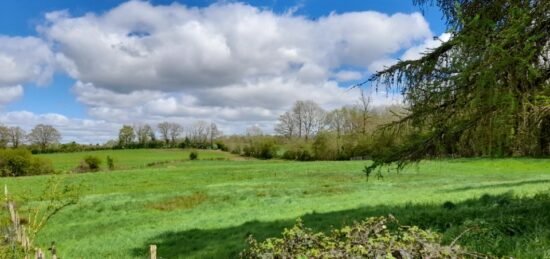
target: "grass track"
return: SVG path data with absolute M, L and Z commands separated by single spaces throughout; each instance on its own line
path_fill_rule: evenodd
M 260 238 L 277 235 L 301 216 L 307 225 L 323 231 L 368 216 L 394 214 L 406 224 L 416 224 L 444 233 L 447 241 L 458 235 L 467 224 L 501 224 L 512 229 L 519 226 L 532 231 L 502 239 L 498 233 L 488 240 L 486 233 L 468 236 L 464 240 L 465 244 L 480 251 L 516 256 L 520 258 L 550 255 L 550 215 L 550 199 L 534 199 L 534 194 L 550 190 L 550 160 L 524 159 L 485 159 L 430 161 L 408 168 L 400 174 L 388 174 L 381 180 L 372 180 L 367 183 L 361 172 L 365 162 L 357 161 L 335 162 L 241 161 L 183 161 L 163 167 L 143 167 L 148 163 L 188 157 L 181 151 L 124 150 L 118 153 L 117 158 L 127 170 L 63 176 L 66 182 L 83 183 L 82 198 L 77 205 L 67 208 L 53 218 L 39 236 L 38 242 L 44 244 L 56 240 L 62 258 L 144 258 L 148 244 L 159 244 L 159 255 L 163 258 L 219 258 L 236 257 L 245 244 L 246 235 L 252 234 Z M 51 175 L 0 180 L 9 185 L 13 193 L 33 196 L 40 192 L 40 187 Z M 59 168 L 66 169 L 79 160 L 83 153 L 47 155 Z M 231 158 L 229 154 L 201 153 L 199 158 Z M 456 209 L 447 210 L 440 205 L 448 200 L 458 205 Z M 525 199 L 516 199 L 505 194 L 511 190 Z M 508 207 L 500 207 L 503 199 Z M 490 197 L 487 193 L 501 196 Z

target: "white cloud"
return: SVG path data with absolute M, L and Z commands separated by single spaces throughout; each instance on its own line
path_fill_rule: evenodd
M 53 13 L 46 16 L 49 22 L 40 29 L 44 36 L 56 44 L 61 54 L 58 58 L 70 75 L 83 82 L 120 92 L 128 92 L 147 89 L 151 90 L 172 91 L 210 87 L 220 87 L 241 83 L 262 77 L 285 77 L 294 78 L 307 82 L 319 82 L 325 80 L 333 71 L 344 65 L 367 66 L 375 60 L 431 36 L 428 24 L 420 14 L 395 14 L 391 16 L 376 12 L 361 12 L 334 14 L 314 20 L 288 13 L 280 14 L 239 3 L 222 3 L 203 8 L 189 8 L 176 4 L 165 6 L 154 6 L 147 2 L 130 1 L 102 14 L 89 14 L 79 17 L 71 17 L 66 13 Z
M 54 54 L 43 40 L 35 37 L 9 37 L 0 35 L 0 87 L 19 85 L 30 82 L 40 85 L 45 85 L 49 83 L 55 70 L 54 59 Z
M 405 54 L 412 56 L 431 40 L 432 34 L 426 21 L 419 13 L 389 15 L 373 11 L 332 14 L 314 19 L 297 15 L 291 10 L 282 14 L 240 3 L 221 2 L 204 8 L 191 8 L 176 3 L 169 5 L 154 5 L 146 1 L 129 1 L 103 13 L 89 13 L 74 18 L 68 11 L 57 11 L 45 14 L 46 22 L 38 28 L 41 39 L 32 37 L 18 38 L 0 37 L 0 87 L 0 91 L 7 93 L 0 97 L 0 105 L 14 100 L 23 94 L 22 84 L 30 82 L 45 85 L 50 81 L 56 67 L 77 81 L 71 90 L 78 101 L 86 106 L 88 114 L 93 120 L 67 118 L 61 115 L 15 112 L 0 114 L 0 121 L 30 125 L 50 120 L 60 128 L 68 140 L 77 139 L 88 142 L 102 141 L 115 136 L 121 123 L 156 123 L 166 120 L 189 124 L 197 120 L 215 121 L 225 133 L 240 133 L 248 126 L 257 124 L 269 133 L 278 116 L 297 100 L 313 100 L 328 109 L 357 103 L 358 89 L 347 89 L 346 82 L 363 79 L 368 72 L 394 62 L 392 54 L 410 48 Z M 375 105 L 383 105 L 400 101 L 396 94 L 373 93 Z
M 42 114 L 37 114 L 27 111 L 16 111 L 14 112 L 8 112 L 0 114 L 0 124 L 11 126 L 19 126 L 28 132 L 37 124 L 43 123 L 51 125 L 58 129 L 62 136 L 62 142 L 76 141 L 82 143 L 102 143 L 114 138 L 118 132 L 121 124 L 97 120 L 80 119 L 68 118 L 64 115 L 52 113 Z
M 49 83 L 53 75 L 55 68 L 54 59 L 54 55 L 47 44 L 41 39 L 34 37 L 10 37 L 0 35 L 0 107 L 18 99 L 24 94 L 23 84 L 31 82 L 40 85 L 45 85 Z
M 334 77 L 337 81 L 342 82 L 358 80 L 363 78 L 364 77 L 363 73 L 357 71 L 347 70 L 341 70 L 334 74 Z
M 18 86 L 4 87 L 0 87 L 0 107 L 6 104 L 14 101 L 21 97 L 23 95 L 24 91 L 23 87 L 20 85 L 16 85 Z

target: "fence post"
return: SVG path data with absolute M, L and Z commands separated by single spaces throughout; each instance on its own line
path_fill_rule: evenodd
M 150 245 L 150 258 L 153 259 L 157 259 L 157 246 L 155 245 Z
M 57 253 L 55 245 L 55 241 L 54 243 L 53 241 L 50 249 L 52 255 L 52 259 L 57 259 Z
M 45 259 L 44 256 L 44 255 L 41 249 L 38 249 L 36 253 L 36 259 Z

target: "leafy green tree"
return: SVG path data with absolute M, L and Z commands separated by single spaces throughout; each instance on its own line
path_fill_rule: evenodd
M 429 51 L 421 59 L 402 61 L 373 75 L 369 80 L 377 87 L 398 88 L 403 94 L 408 110 L 397 122 L 388 125 L 384 130 L 402 137 L 401 143 L 374 155 L 375 162 L 369 169 L 394 163 L 400 168 L 407 163 L 429 157 L 445 155 L 476 156 L 544 155 L 549 153 L 550 97 L 550 0 L 414 0 L 415 4 L 422 6 L 434 3 L 442 10 L 452 36 L 438 47 Z

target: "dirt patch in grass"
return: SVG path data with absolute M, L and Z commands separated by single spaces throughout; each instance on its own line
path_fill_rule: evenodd
M 165 167 L 168 165 L 173 165 L 181 163 L 187 161 L 185 160 L 169 160 L 165 161 L 159 161 L 151 162 L 145 165 L 148 167 L 154 167 L 156 168 L 161 167 Z
M 179 210 L 186 209 L 191 209 L 198 206 L 209 199 L 208 195 L 202 192 L 195 192 L 195 193 L 188 195 L 172 197 L 159 202 L 155 202 L 148 205 L 148 207 L 158 210 L 165 211 Z

